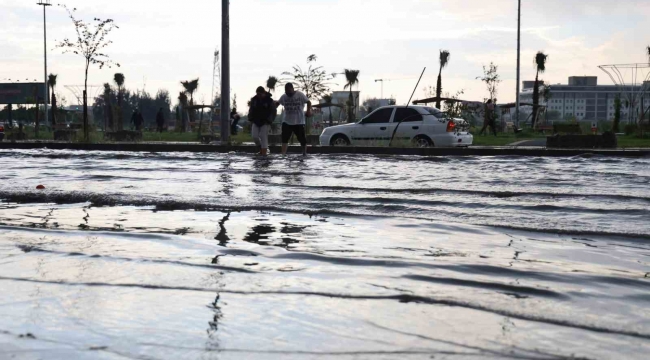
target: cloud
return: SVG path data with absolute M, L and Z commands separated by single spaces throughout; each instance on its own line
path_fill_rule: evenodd
M 361 69 L 361 97 L 380 96 L 381 86 L 375 79 L 396 79 L 384 83 L 384 94 L 395 95 L 400 103 L 407 102 L 423 66 L 428 68 L 421 87 L 435 84 L 438 50 L 442 48 L 451 50 L 452 59 L 443 76 L 445 90 L 466 89 L 465 98 L 483 99 L 485 90 L 476 77 L 482 74 L 481 65 L 493 61 L 499 65 L 504 81 L 501 85 L 501 100 L 514 100 L 516 52 L 516 1 L 510 0 L 374 0 L 231 0 L 231 35 L 232 91 L 245 99 L 270 75 L 278 75 L 294 64 L 302 64 L 309 54 L 318 53 L 320 64 L 330 71 L 340 72 L 345 68 Z M 113 18 L 121 28 L 110 35 L 114 42 L 107 50 L 114 60 L 119 61 L 127 78 L 127 87 L 140 89 L 145 86 L 150 93 L 164 87 L 174 94 L 181 90 L 180 81 L 197 77 L 201 78 L 198 98 L 208 99 L 212 89 L 212 53 L 220 44 L 220 2 L 204 0 L 177 2 L 113 0 L 108 7 L 103 0 L 65 0 L 69 6 L 78 8 L 78 15 L 84 19 Z M 646 20 L 650 14 L 650 2 L 636 0 L 606 1 L 548 0 L 544 2 L 524 2 L 522 28 L 522 79 L 534 78 L 532 59 L 536 51 L 543 50 L 550 54 L 548 72 L 543 76 L 551 82 L 565 82 L 568 76 L 576 74 L 600 75 L 597 64 L 644 61 L 642 47 L 648 43 Z M 42 9 L 26 0 L 0 0 L 0 77 L 42 77 Z M 48 11 L 49 68 L 58 75 L 62 85 L 83 83 L 83 59 L 52 50 L 56 40 L 74 35 L 72 24 L 62 8 L 52 7 Z M 92 68 L 89 83 L 98 84 L 111 81 L 114 70 L 100 70 Z M 334 90 L 343 89 L 342 81 Z

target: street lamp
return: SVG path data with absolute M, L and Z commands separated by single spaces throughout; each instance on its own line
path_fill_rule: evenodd
M 41 0 L 36 4 L 43 7 L 44 31 L 44 92 L 45 124 L 47 124 L 49 120 L 48 100 L 49 100 L 48 94 L 47 59 L 47 43 L 46 20 L 46 7 L 52 6 L 51 0 Z
M 519 130 L 520 94 L 520 71 L 521 49 L 521 0 L 518 0 L 518 12 L 517 35 L 517 67 L 516 102 L 515 127 Z

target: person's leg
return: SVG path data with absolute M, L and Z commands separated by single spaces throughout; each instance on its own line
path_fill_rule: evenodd
M 484 122 L 484 124 L 480 132 L 479 131 L 479 135 L 483 135 L 483 134 L 487 128 L 488 126 L 488 122 L 486 122 L 488 121 Z
M 261 154 L 265 156 L 268 154 L 268 134 L 270 126 L 270 125 L 266 124 L 268 125 L 263 125 L 259 130 L 259 138 L 261 149 Z
M 491 126 L 494 136 L 497 136 L 496 124 L 495 120 L 492 120 L 491 125 Z
M 255 124 L 252 124 L 251 131 L 251 135 L 254 141 L 254 142 L 257 146 L 261 146 L 260 141 L 260 127 Z
M 289 125 L 283 122 L 282 127 L 282 155 L 286 155 L 288 148 L 288 143 L 291 137 L 292 133 L 292 127 Z
M 307 146 L 306 148 L 307 142 L 306 137 L 305 126 L 303 125 L 296 125 L 294 129 L 294 133 L 295 133 L 297 138 L 301 145 L 303 155 L 307 155 Z

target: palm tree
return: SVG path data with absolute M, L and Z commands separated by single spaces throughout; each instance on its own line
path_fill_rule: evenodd
M 436 103 L 436 108 L 441 109 L 441 101 L 440 99 L 442 95 L 442 77 L 441 79 L 442 70 L 447 66 L 450 59 L 450 52 L 447 50 L 440 50 L 439 61 L 440 65 L 439 76 L 438 74 L 436 93 L 437 100 Z
M 52 126 L 56 125 L 56 114 L 57 108 L 56 110 L 57 104 L 56 105 L 55 87 L 57 82 L 57 78 L 59 76 L 55 74 L 50 74 L 48 77 L 48 84 L 51 90 L 51 99 L 52 115 L 51 113 L 52 119 Z
M 346 84 L 344 87 L 344 89 L 350 88 L 349 101 L 349 105 L 348 122 L 352 122 L 355 116 L 354 114 L 355 110 L 355 102 L 353 97 L 352 88 L 355 85 L 359 84 L 359 79 L 358 79 L 360 71 L 358 70 L 345 69 L 344 71 L 346 79 Z
M 536 55 L 534 59 L 534 63 L 536 67 L 536 75 L 533 92 L 533 107 L 532 126 L 534 127 L 538 117 L 539 99 L 540 94 L 539 89 L 539 74 L 545 72 L 548 55 L 543 53 L 541 50 Z
M 199 80 L 198 78 L 193 80 L 187 81 L 181 81 L 182 86 L 185 90 L 186 95 L 189 94 L 190 98 L 189 103 L 190 107 L 194 105 L 193 99 L 193 95 L 196 91 L 198 88 L 199 84 Z M 194 113 L 195 112 L 191 111 L 189 113 L 190 117 L 190 121 L 194 121 Z
M 118 92 L 117 97 L 118 106 L 116 126 L 116 131 L 123 131 L 123 115 L 122 102 L 122 98 L 124 94 L 124 88 L 125 78 L 124 74 L 120 73 L 116 73 L 114 76 L 114 81 L 118 88 Z
M 275 89 L 278 82 L 278 78 L 274 76 L 269 76 L 268 80 L 267 78 L 266 86 L 268 89 L 269 93 L 273 92 Z
M 324 104 L 327 108 L 328 106 L 329 114 L 329 125 L 332 126 L 333 126 L 332 106 L 332 102 L 333 98 L 331 94 L 329 94 L 323 96 L 323 101 L 326 103 Z

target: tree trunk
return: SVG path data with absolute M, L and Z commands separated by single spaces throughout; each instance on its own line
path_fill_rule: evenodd
M 440 99 L 442 95 L 442 81 L 441 76 L 442 68 L 441 66 L 437 81 L 436 96 L 437 97 L 436 106 L 437 109 L 442 110 L 441 107 L 441 101 Z
M 52 90 L 51 99 L 51 113 L 52 121 L 51 119 L 52 128 L 54 128 L 56 124 L 56 116 L 57 108 L 56 97 L 54 91 L 54 87 L 52 87 L 51 92 Z
M 535 80 L 534 84 L 533 95 L 533 106 L 532 123 L 532 127 L 534 128 L 538 117 L 539 101 L 539 81 L 538 79 L 539 71 L 537 71 Z
M 87 97 L 87 87 L 88 77 L 89 61 L 87 61 L 86 65 L 85 74 L 85 78 L 83 96 L 83 120 L 84 138 L 87 143 L 89 140 L 88 118 Z

